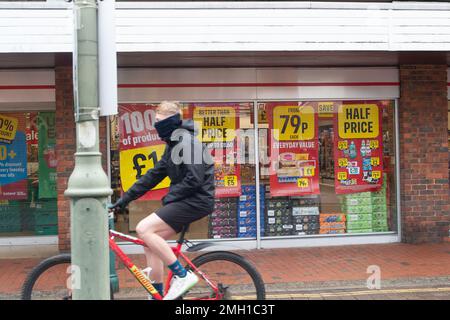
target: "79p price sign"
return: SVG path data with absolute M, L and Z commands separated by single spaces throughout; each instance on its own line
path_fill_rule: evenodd
M 270 151 L 271 163 L 269 174 L 271 196 L 299 196 L 316 194 L 320 194 L 319 183 L 318 150 L 318 123 L 317 102 L 274 102 L 265 104 L 268 117 L 271 152 Z
M 119 106 L 119 122 L 120 142 L 119 146 L 120 154 L 120 170 L 122 189 L 126 191 L 149 170 L 155 167 L 156 163 L 160 160 L 164 152 L 166 145 L 163 141 L 161 141 L 154 126 L 156 105 L 142 104 L 125 104 Z M 158 200 L 167 193 L 167 189 L 170 184 L 170 179 L 166 178 L 154 188 L 139 199 L 142 200 Z

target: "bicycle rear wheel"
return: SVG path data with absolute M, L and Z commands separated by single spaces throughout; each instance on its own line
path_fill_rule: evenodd
M 220 251 L 207 253 L 196 258 L 192 262 L 219 290 L 219 296 L 208 283 L 198 274 L 200 281 L 192 288 L 190 292 L 183 297 L 185 299 L 209 299 L 236 300 L 265 300 L 265 287 L 262 278 L 256 268 L 247 260 L 243 257 L 231 252 Z M 190 265 L 185 268 L 191 270 Z

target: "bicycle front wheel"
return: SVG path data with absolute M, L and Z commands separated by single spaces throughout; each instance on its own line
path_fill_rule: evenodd
M 21 295 L 21 300 L 67 300 L 71 299 L 71 292 L 68 288 L 68 282 L 71 263 L 71 258 L 70 254 L 61 254 L 47 259 L 43 261 L 33 269 L 27 277 L 23 285 Z
M 224 300 L 265 300 L 265 287 L 261 276 L 253 264 L 241 256 L 231 252 L 221 251 L 204 254 L 194 259 L 192 262 L 210 281 L 213 285 L 219 289 L 219 296 L 208 282 L 203 279 L 201 275 L 196 273 L 200 280 L 191 290 L 188 294 L 183 297 L 185 299 L 214 299 L 220 297 Z M 193 268 L 187 266 L 188 271 Z

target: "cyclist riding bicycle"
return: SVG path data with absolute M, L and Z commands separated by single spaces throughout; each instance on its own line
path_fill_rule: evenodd
M 181 120 L 181 108 L 177 102 L 164 101 L 156 108 L 155 127 L 160 138 L 167 143 L 162 158 L 126 192 L 122 196 L 119 200 L 109 208 L 113 210 L 123 209 L 132 201 L 140 197 L 160 183 L 164 178 L 169 177 L 171 181 L 168 194 L 162 200 L 163 207 L 148 216 L 138 223 L 136 230 L 138 236 L 147 246 L 145 253 L 148 266 L 152 272 L 153 286 L 163 295 L 164 262 L 174 274 L 174 279 L 164 300 L 172 300 L 179 297 L 191 289 L 198 281 L 198 277 L 191 271 L 187 271 L 180 263 L 165 240 L 182 231 L 182 227 L 211 214 L 214 208 L 214 166 L 211 156 L 204 145 L 195 138 L 194 120 Z

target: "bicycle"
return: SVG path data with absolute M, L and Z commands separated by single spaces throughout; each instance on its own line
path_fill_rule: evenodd
M 196 272 L 200 280 L 191 290 L 178 299 L 193 300 L 226 300 L 234 298 L 239 299 L 250 299 L 265 300 L 265 286 L 261 276 L 253 264 L 240 255 L 226 251 L 213 251 L 202 254 L 191 261 L 182 251 L 183 243 L 187 248 L 186 252 L 196 252 L 217 244 L 209 242 L 194 244 L 185 238 L 185 234 L 189 226 L 185 226 L 181 232 L 176 246 L 171 247 L 177 258 L 181 258 L 187 263 L 185 268 Z M 60 295 L 62 300 L 71 300 L 71 290 L 60 286 L 45 290 L 39 285 L 46 272 L 50 272 L 52 281 L 58 278 L 55 271 L 49 271 L 53 268 L 64 270 L 63 266 L 71 264 L 71 254 L 61 254 L 49 258 L 43 261 L 30 272 L 23 285 L 21 295 L 22 300 L 30 300 L 34 297 L 45 299 L 52 293 Z M 131 260 L 120 248 L 115 241 L 116 238 L 145 247 L 145 243 L 140 239 L 110 229 L 109 247 L 145 290 L 156 300 L 162 300 L 162 296 L 156 291 L 150 280 Z M 169 270 L 165 284 L 164 295 L 167 295 L 173 275 Z M 214 273 L 222 278 L 218 280 L 209 275 Z M 254 285 L 255 293 L 251 295 L 252 291 L 248 290 Z M 111 289 L 111 299 L 114 299 L 114 294 Z M 215 262 L 219 262 L 218 266 L 214 267 Z M 226 265 L 231 262 L 231 266 Z

